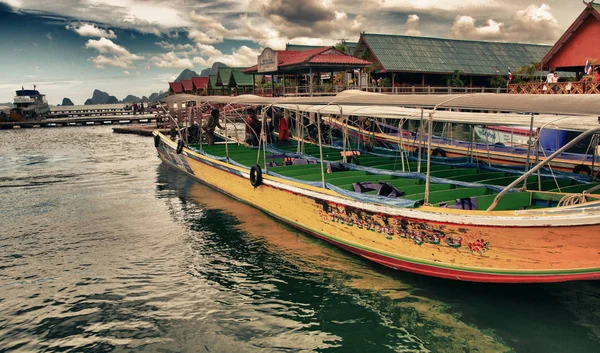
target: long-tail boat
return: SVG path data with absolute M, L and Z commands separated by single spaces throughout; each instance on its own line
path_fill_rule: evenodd
M 464 184 L 447 178 L 452 176 L 451 172 L 435 174 L 429 153 L 425 166 L 426 174 L 385 172 L 358 168 L 348 163 L 332 163 L 325 158 L 322 144 L 318 144 L 318 158 L 309 159 L 292 151 L 287 153 L 262 146 L 256 149 L 229 142 L 212 146 L 184 144 L 185 139 L 174 141 L 155 131 L 155 146 L 163 162 L 224 193 L 249 204 L 296 228 L 385 266 L 430 276 L 477 282 L 554 282 L 600 278 L 600 185 L 591 183 L 566 186 L 559 191 L 515 190 L 516 186 L 535 181 L 535 173 L 564 150 L 560 149 L 500 190 L 484 185 L 470 185 L 468 175 Z M 311 98 L 280 99 L 259 97 L 199 97 L 183 96 L 170 98 L 170 102 L 188 100 L 202 103 L 279 105 L 290 104 L 321 104 L 324 110 L 327 104 Z M 578 120 L 584 132 L 570 144 L 600 131 L 600 126 L 593 116 L 579 116 Z M 429 115 L 429 132 L 436 117 L 436 112 Z

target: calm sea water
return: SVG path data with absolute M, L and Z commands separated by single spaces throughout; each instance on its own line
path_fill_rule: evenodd
M 160 164 L 150 138 L 113 134 L 108 126 L 0 131 L 0 352 L 473 352 L 600 352 L 600 283 L 586 282 L 546 285 L 487 285 L 453 282 L 397 272 L 375 265 L 284 226 L 252 208 L 228 198 Z

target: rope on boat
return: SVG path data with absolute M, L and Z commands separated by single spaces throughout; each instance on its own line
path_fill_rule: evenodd
M 574 205 L 586 203 L 588 202 L 585 192 L 581 194 L 572 194 L 566 195 L 562 197 L 558 204 L 558 207 L 572 206 Z

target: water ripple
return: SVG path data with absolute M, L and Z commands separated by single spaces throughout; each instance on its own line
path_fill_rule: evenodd
M 0 352 L 319 352 L 588 352 L 599 351 L 598 308 L 598 285 L 589 283 L 552 286 L 532 286 L 521 289 L 468 285 L 394 272 L 369 263 L 288 228 L 248 206 L 229 199 L 160 164 L 149 138 L 113 134 L 107 127 L 85 127 L 73 129 L 42 129 L 0 132 L 0 225 Z

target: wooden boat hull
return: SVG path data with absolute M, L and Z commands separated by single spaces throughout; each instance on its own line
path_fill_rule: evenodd
M 596 279 L 600 278 L 600 231 L 598 216 L 585 211 L 575 210 L 566 215 L 548 212 L 543 216 L 532 210 L 521 214 L 515 211 L 501 211 L 492 213 L 423 207 L 416 209 L 399 208 L 358 201 L 338 194 L 332 191 L 264 174 L 262 186 L 253 187 L 250 182 L 248 169 L 214 159 L 185 148 L 181 154 L 176 154 L 176 144 L 159 134 L 161 140 L 157 149 L 160 157 L 165 163 L 224 193 L 249 204 L 298 229 L 380 264 L 397 269 L 430 276 L 466 281 L 507 283 L 550 282 Z

